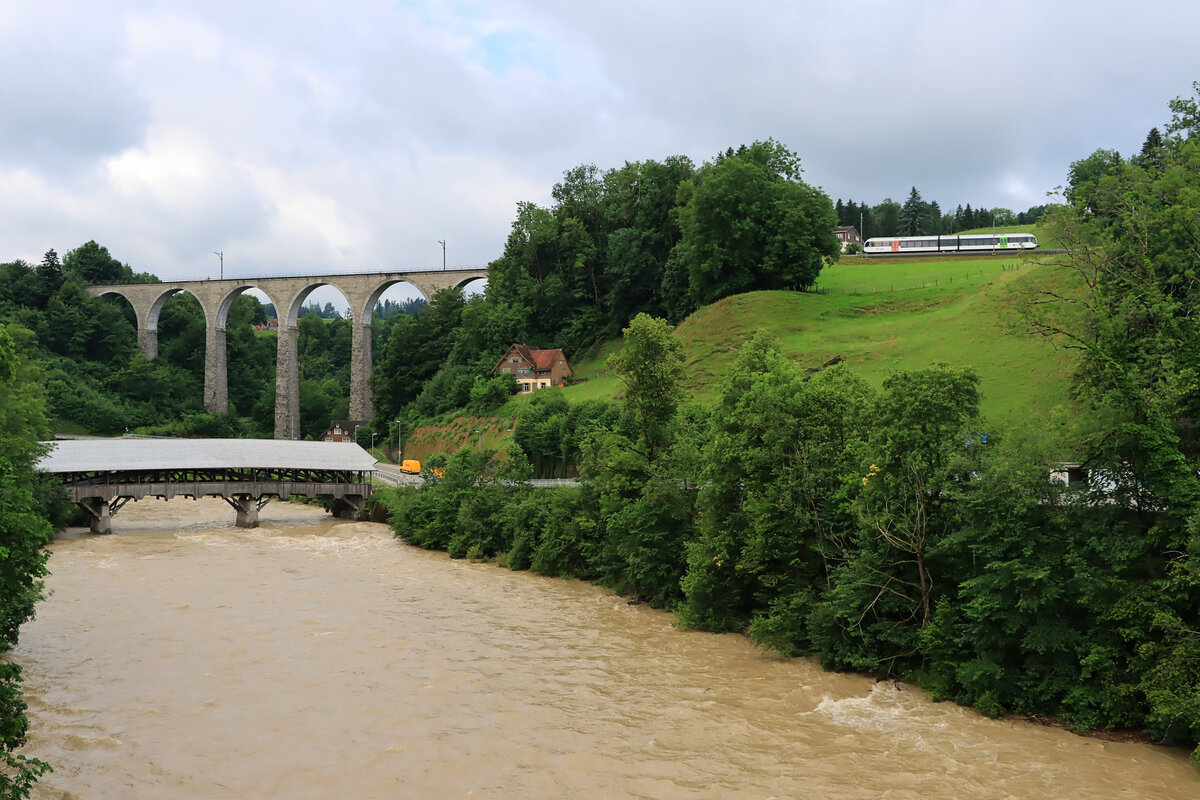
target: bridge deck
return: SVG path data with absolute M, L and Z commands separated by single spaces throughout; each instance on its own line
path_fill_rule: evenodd
M 257 526 L 258 512 L 270 499 L 295 496 L 332 498 L 352 510 L 359 510 L 371 492 L 371 474 L 378 462 L 357 444 L 276 440 L 191 439 L 135 439 L 65 440 L 45 443 L 53 449 L 39 461 L 38 468 L 58 476 L 69 497 L 92 515 L 92 530 L 99 533 L 110 531 L 111 518 L 127 501 L 154 498 L 221 496 L 235 508 L 239 527 Z

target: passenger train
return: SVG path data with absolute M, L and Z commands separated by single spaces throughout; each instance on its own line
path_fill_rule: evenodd
M 866 240 L 863 245 L 863 252 L 867 254 L 897 254 L 939 252 L 990 252 L 998 250 L 1031 249 L 1038 247 L 1038 240 L 1034 235 L 1026 233 L 1006 233 L 1004 234 L 975 234 L 956 236 L 877 237 Z

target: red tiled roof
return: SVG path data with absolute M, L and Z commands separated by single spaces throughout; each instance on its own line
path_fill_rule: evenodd
M 551 349 L 547 350 L 535 349 L 529 350 L 532 363 L 538 370 L 549 370 L 555 361 L 560 359 L 565 360 L 561 349 Z

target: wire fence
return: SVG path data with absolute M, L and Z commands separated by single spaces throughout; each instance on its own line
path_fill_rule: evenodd
M 869 296 L 878 294 L 919 289 L 947 287 L 954 285 L 958 273 L 945 273 L 927 278 L 914 278 L 910 281 L 873 284 L 868 288 L 866 284 L 838 287 L 823 287 L 818 283 L 808 290 L 811 294 L 834 295 Z M 971 282 L 972 278 L 984 278 L 995 273 L 991 270 L 964 271 L 959 284 Z M 1016 271 L 1021 265 L 1015 263 L 1010 265 L 1003 264 L 999 265 L 1001 272 Z

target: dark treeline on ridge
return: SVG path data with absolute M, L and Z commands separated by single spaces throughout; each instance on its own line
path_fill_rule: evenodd
M 959 205 L 952 211 L 943 212 L 937 201 L 925 201 L 914 185 L 903 204 L 888 198 L 877 204 L 857 203 L 851 199 L 843 202 L 840 198 L 836 201 L 835 208 L 839 226 L 853 226 L 864 239 L 885 236 L 948 235 L 979 228 L 1035 224 L 1045 213 L 1046 205 L 1034 206 L 1025 211 L 1016 213 L 1006 208 L 972 208 L 971 204 Z

